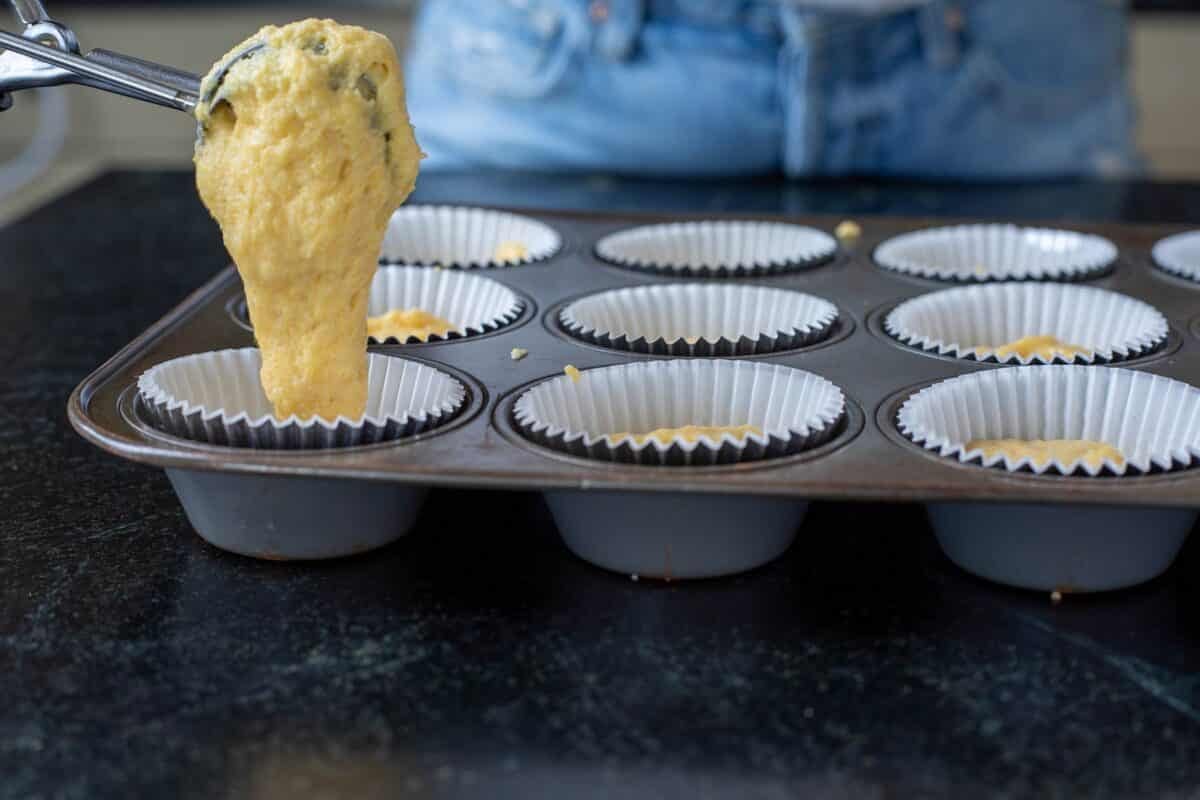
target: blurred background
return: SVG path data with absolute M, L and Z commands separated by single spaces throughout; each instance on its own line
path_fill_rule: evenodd
M 0 220 L 16 215 L 108 166 L 186 167 L 190 162 L 194 126 L 186 116 L 85 88 L 67 87 L 41 94 L 22 92 L 13 111 L 0 115 Z M 204 73 L 218 56 L 265 23 L 281 23 L 307 16 L 330 16 L 387 33 L 401 50 L 405 49 L 417 0 L 393 0 L 389 2 L 263 3 L 218 4 L 194 0 L 161 0 L 139 3 L 45 1 L 50 15 L 76 30 L 84 49 L 102 47 Z M 1139 112 L 1137 140 L 1153 178 L 1164 180 L 1200 179 L 1200 79 L 1200 0 L 1139 0 L 1132 3 L 1131 78 Z M 19 31 L 17 21 L 8 14 L 3 29 Z

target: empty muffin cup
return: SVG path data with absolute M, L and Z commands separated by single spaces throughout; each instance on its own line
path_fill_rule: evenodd
M 836 306 L 826 300 L 796 291 L 758 286 L 710 283 L 655 285 L 609 290 L 571 302 L 559 312 L 559 323 L 566 332 L 577 339 L 603 347 L 641 353 L 682 356 L 725 356 L 762 354 L 809 346 L 828 337 L 839 316 Z
M 452 376 L 420 362 L 378 354 L 368 354 L 368 398 L 364 414 L 360 419 L 276 418 L 260 383 L 261 355 L 257 348 L 242 348 L 189 355 L 161 363 L 143 373 L 137 384 L 143 412 L 155 428 L 177 437 L 210 444 L 261 449 L 330 449 L 389 441 L 427 431 L 451 419 L 467 398 L 465 387 Z
M 491 268 L 524 265 L 549 259 L 562 248 L 562 238 L 553 228 L 534 219 L 513 213 L 472 207 L 411 205 L 397 209 L 389 222 L 380 257 L 381 262 L 392 264 L 439 266 L 453 268 Z
M 1193 281 L 1200 281 L 1200 231 L 1188 231 L 1167 237 L 1157 242 L 1152 249 L 1152 258 L 1156 266 L 1166 272 Z
M 1111 367 L 1054 365 L 1000 369 L 968 374 L 937 383 L 913 395 L 902 405 L 896 422 L 902 433 L 925 449 L 961 463 L 1019 473 L 1053 473 L 1081 480 L 1121 480 L 1121 476 L 1185 469 L 1200 459 L 1200 389 L 1162 376 Z M 1194 509 L 1118 508 L 1061 505 L 980 505 L 949 503 L 929 506 L 930 519 L 943 550 L 959 566 L 983 577 L 1013 586 L 1051 591 L 1097 591 L 1127 587 L 1153 578 L 1170 565 L 1198 516 Z
M 737 463 L 796 453 L 829 441 L 836 434 L 845 415 L 845 399 L 839 387 L 814 374 L 780 365 L 714 360 L 682 360 L 630 364 L 583 371 L 577 381 L 567 375 L 548 379 L 528 390 L 514 403 L 513 418 L 517 429 L 529 440 L 565 453 L 599 460 L 651 465 L 658 468 Z M 607 569 L 650 577 L 694 578 L 724 575 L 751 569 L 775 558 L 790 546 L 807 509 L 806 500 L 703 494 L 552 491 L 545 496 L 566 544 L 577 556 Z
M 392 326 L 384 325 L 371 336 L 372 341 L 383 343 L 402 343 L 433 342 L 474 336 L 500 329 L 517 319 L 522 312 L 524 304 L 517 294 L 503 284 L 477 274 L 420 267 L 384 266 L 378 270 L 372 283 L 368 304 L 368 315 L 378 324 L 387 322 L 383 317 L 391 312 L 416 312 L 431 316 L 451 326 L 408 324 L 402 319 Z
M 1107 271 L 1117 259 L 1117 248 L 1108 240 L 1099 236 L 1058 229 L 1024 227 L 1008 224 L 974 224 L 932 228 L 903 234 L 887 240 L 875 248 L 875 261 L 885 269 L 909 275 L 937 280 L 977 282 L 1027 280 L 1075 281 L 1095 277 Z
M 814 228 L 788 223 L 753 221 L 713 221 L 649 225 L 621 231 L 603 237 L 595 246 L 596 256 L 609 263 L 626 268 L 677 277 L 753 277 L 810 268 L 829 261 L 837 252 L 837 242 L 832 236 Z
M 1150 304 L 1121 294 L 1097 288 L 1057 283 L 1022 282 L 951 288 L 915 297 L 896 306 L 885 318 L 884 326 L 889 335 L 910 347 L 955 358 L 1016 365 L 1059 363 L 1108 363 L 1136 358 L 1154 352 L 1166 341 L 1169 331 L 1166 318 Z

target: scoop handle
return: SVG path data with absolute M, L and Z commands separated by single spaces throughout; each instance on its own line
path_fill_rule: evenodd
M 0 47 L 59 68 L 62 72 L 47 76 L 33 85 L 50 85 L 71 81 L 84 84 L 189 112 L 196 106 L 199 79 L 174 70 L 164 73 L 162 68 L 149 62 L 133 63 L 137 61 L 117 54 L 107 54 L 111 65 L 42 44 L 4 31 L 0 31 Z M 155 68 L 158 77 L 151 79 L 142 75 L 149 68 Z M 170 83 L 160 83 L 164 79 Z
M 194 74 L 168 66 L 103 49 L 93 49 L 87 53 L 86 58 L 107 67 L 194 95 L 198 95 L 200 88 L 200 78 Z

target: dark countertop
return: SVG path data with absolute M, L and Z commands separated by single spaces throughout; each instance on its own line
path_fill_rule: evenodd
M 64 418 L 67 395 L 81 378 L 226 263 L 220 240 L 184 173 L 112 173 L 0 232 L 0 797 L 35 797 L 635 797 L 1192 796 L 1200 782 L 1200 617 L 1197 613 L 1200 545 L 1195 537 L 1169 574 L 1139 589 L 1051 604 L 1045 595 L 1006 590 L 966 577 L 940 556 L 919 506 L 817 505 L 784 559 L 740 578 L 685 584 L 638 583 L 588 567 L 565 553 L 538 495 L 435 492 L 414 534 L 383 551 L 339 562 L 301 566 L 259 562 L 218 552 L 192 534 L 163 474 L 106 456 L 77 438 Z M 503 176 L 423 178 L 418 200 L 621 209 L 933 214 L 1200 222 L 1200 186 L 1096 183 L 976 188 L 847 183 L 666 184 Z

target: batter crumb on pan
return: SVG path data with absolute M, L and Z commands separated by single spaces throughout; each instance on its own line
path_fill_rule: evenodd
M 834 233 L 837 239 L 843 242 L 851 242 L 855 241 L 861 236 L 862 230 L 860 226 L 852 220 L 844 220 L 836 226 Z
M 510 358 L 514 361 L 519 361 L 528 355 L 528 350 L 524 348 L 515 347 L 510 350 Z
M 579 383 L 581 376 L 581 372 L 573 365 L 569 364 L 564 367 L 564 373 L 569 376 L 573 383 Z

